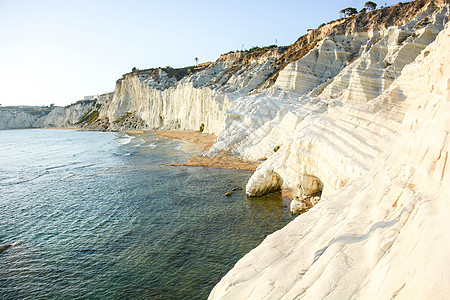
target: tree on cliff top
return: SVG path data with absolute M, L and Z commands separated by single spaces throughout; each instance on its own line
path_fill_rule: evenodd
M 367 1 L 364 6 L 365 7 L 370 11 L 371 10 L 375 10 L 377 6 L 377 4 L 371 1 Z
M 346 17 L 354 15 L 358 13 L 358 10 L 356 8 L 350 7 L 348 7 L 343 9 L 339 12 Z

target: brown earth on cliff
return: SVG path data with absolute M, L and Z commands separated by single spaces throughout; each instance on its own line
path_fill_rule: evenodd
M 316 29 L 308 30 L 308 33 L 300 37 L 294 44 L 290 45 L 280 58 L 274 64 L 275 70 L 269 78 L 256 89 L 265 88 L 269 87 L 274 84 L 280 72 L 289 64 L 300 59 L 316 46 L 318 42 L 329 36 L 338 35 L 351 35 L 358 32 L 366 32 L 376 30 L 381 30 L 391 26 L 400 26 L 411 20 L 420 12 L 427 8 L 433 8 L 442 3 L 448 3 L 448 0 L 418 0 L 407 3 L 399 3 L 396 5 L 375 10 L 332 21 Z M 424 20 L 422 26 L 426 26 L 426 20 Z M 356 54 L 351 58 L 356 59 Z
M 213 63 L 208 62 L 193 66 L 182 68 L 157 68 L 138 70 L 125 74 L 117 82 L 116 89 L 121 89 L 122 81 L 129 76 L 136 76 L 141 80 L 153 77 L 157 83 L 164 73 L 172 80 L 172 84 L 160 87 L 164 89 L 187 76 L 212 68 L 218 63 L 229 61 L 232 65 L 224 72 L 219 74 L 211 80 L 201 85 L 212 88 L 227 85 L 229 79 L 237 73 L 250 68 L 251 63 L 257 60 L 267 58 L 273 58 L 272 71 L 268 73 L 261 83 L 248 93 L 254 93 L 262 89 L 272 86 L 275 82 L 279 74 L 287 65 L 300 59 L 308 53 L 324 38 L 337 35 L 351 35 L 360 32 L 365 32 L 384 29 L 391 26 L 400 26 L 413 19 L 417 14 L 426 9 L 433 9 L 441 4 L 450 2 L 448 0 L 418 0 L 406 3 L 400 3 L 396 5 L 367 12 L 362 12 L 352 16 L 328 22 L 315 29 L 309 29 L 308 33 L 298 38 L 296 42 L 289 46 L 279 46 L 273 45 L 265 47 L 256 47 L 243 51 L 231 51 L 222 55 Z M 416 27 L 427 26 L 427 17 L 416 25 Z M 347 62 L 350 63 L 358 57 L 359 53 L 353 53 Z

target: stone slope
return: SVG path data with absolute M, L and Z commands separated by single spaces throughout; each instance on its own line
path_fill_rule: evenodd
M 383 153 L 377 157 L 371 169 L 361 176 L 352 180 L 338 192 L 330 193 L 308 212 L 298 217 L 283 229 L 267 237 L 260 246 L 253 250 L 237 263 L 212 291 L 209 299 L 387 299 L 391 298 L 408 299 L 446 299 L 449 293 L 450 267 L 448 250 L 450 239 L 442 230 L 450 225 L 450 210 L 447 202 L 450 194 L 450 166 L 448 155 L 450 149 L 449 124 L 450 106 L 450 62 L 448 50 L 450 46 L 450 29 L 448 25 L 434 42 L 421 53 L 414 62 L 406 67 L 399 78 L 380 100 L 394 98 L 398 87 L 410 87 L 402 91 L 406 99 L 401 103 L 407 110 L 402 122 L 391 132 Z
M 253 185 L 261 185 L 265 178 L 261 174 L 271 170 L 283 177 L 284 184 L 302 190 L 306 190 L 311 178 L 317 178 L 323 187 L 324 194 L 340 189 L 351 179 L 362 175 L 371 169 L 374 161 L 389 142 L 388 138 L 396 129 L 398 124 L 402 121 L 406 107 L 403 103 L 408 87 L 407 82 L 391 85 L 408 63 L 416 58 L 426 45 L 433 41 L 448 20 L 449 8 L 447 4 L 432 10 L 428 7 L 415 18 L 401 27 L 391 27 L 384 30 L 347 37 L 334 35 L 333 40 L 367 40 L 359 43 L 360 54 L 351 64 L 342 65 L 337 58 L 334 64 L 327 62 L 330 56 L 320 65 L 310 59 L 321 57 L 320 49 L 327 47 L 320 43 L 317 48 L 294 64 L 302 67 L 291 77 L 301 77 L 299 88 L 289 90 L 286 84 L 283 89 L 276 85 L 278 81 L 288 77 L 282 74 L 290 71 L 287 67 L 280 75 L 273 87 L 258 95 L 253 95 L 253 99 L 259 99 L 271 108 L 260 107 L 251 111 L 246 111 L 244 119 L 235 121 L 218 139 L 224 144 L 216 144 L 211 150 L 232 148 L 232 152 L 250 160 L 265 160 L 253 176 L 259 180 L 250 179 L 247 191 L 254 190 Z M 316 81 L 304 70 L 313 68 L 325 70 L 335 69 L 335 65 L 344 66 L 336 75 L 309 92 L 304 91 L 321 80 Z M 262 125 L 247 121 L 251 119 L 264 119 L 268 114 L 264 112 L 273 112 L 267 121 Z M 410 36 L 400 43 L 397 38 L 405 32 L 409 32 Z M 426 27 L 415 28 L 425 18 L 429 19 Z M 332 51 L 336 54 L 336 47 L 332 47 Z M 280 149 L 276 152 L 272 150 L 276 147 Z M 391 64 L 385 62 L 389 57 Z M 288 81 L 282 81 L 281 85 Z

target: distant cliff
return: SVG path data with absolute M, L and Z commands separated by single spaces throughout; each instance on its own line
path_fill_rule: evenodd
M 0 107 L 0 130 L 9 129 L 37 128 L 43 126 L 41 121 L 51 112 L 52 108 L 48 107 L 38 107 L 16 106 L 11 106 L 7 107 Z
M 98 112 L 104 104 L 111 100 L 113 93 L 107 93 L 102 95 L 96 96 L 91 100 L 81 100 L 65 107 L 57 107 L 50 112 L 42 121 L 43 126 L 47 128 L 58 127 L 63 128 L 61 127 L 82 128 L 88 125 L 98 118 Z
M 88 115 L 97 113 L 98 117 L 98 111 L 104 103 L 110 101 L 114 93 L 108 93 L 98 96 L 94 96 L 93 99 L 87 100 L 81 100 L 69 105 L 65 107 L 51 106 L 34 107 L 30 106 L 18 106 L 0 107 L 0 130 L 9 129 L 42 128 L 84 128 L 94 120 L 86 118 Z

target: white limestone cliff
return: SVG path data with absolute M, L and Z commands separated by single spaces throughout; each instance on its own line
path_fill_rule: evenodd
M 266 160 L 258 168 L 273 170 L 281 176 L 285 185 L 304 190 L 312 175 L 322 182 L 324 195 L 341 188 L 351 179 L 363 175 L 373 167 L 373 162 L 385 148 L 389 138 L 403 118 L 406 107 L 396 102 L 404 99 L 408 88 L 401 80 L 393 88 L 392 83 L 407 63 L 417 57 L 426 44 L 432 41 L 448 19 L 448 5 L 445 5 L 427 15 L 427 9 L 401 28 L 391 27 L 379 32 L 348 37 L 349 40 L 358 40 L 358 45 L 362 45 L 362 40 L 366 39 L 370 43 L 351 48 L 361 50 L 357 59 L 343 67 L 339 73 L 320 87 L 312 88 L 305 96 L 305 84 L 296 90 L 280 92 L 276 82 L 275 87 L 256 97 L 271 105 L 272 119 L 261 124 L 247 122 L 239 126 L 235 121 L 218 140 L 234 141 L 233 152 L 250 160 Z M 389 55 L 394 58 L 389 66 L 398 70 L 390 73 L 393 79 L 388 84 L 380 78 L 380 73 L 374 71 L 386 67 L 381 63 Z M 322 56 L 312 53 L 324 47 L 322 44 L 294 64 L 311 66 L 310 55 L 316 58 Z M 406 42 L 398 43 L 398 35 L 405 31 L 416 37 L 410 40 L 411 46 Z M 245 114 L 246 119 L 263 119 L 267 116 L 255 109 L 253 115 L 251 111 Z M 426 18 L 428 21 L 425 27 L 415 26 Z M 329 95 L 330 90 L 341 90 L 338 96 Z M 345 40 L 345 36 L 333 36 L 335 40 Z M 335 70 L 332 64 L 321 64 L 326 70 L 327 66 Z M 341 86 L 343 79 L 351 85 Z M 279 78 L 285 82 L 281 71 Z M 279 146 L 277 153 L 272 150 Z M 360 76 L 368 76 L 363 81 Z M 221 145 L 222 149 L 231 145 Z M 211 151 L 215 150 L 217 146 L 212 146 Z M 312 80 L 313 85 L 319 82 Z
M 76 123 L 80 120 L 80 118 L 88 112 L 92 107 L 93 101 L 81 101 L 66 107 L 57 107 L 50 112 L 42 121 L 44 127 L 49 128 L 53 128 L 76 127 Z
M 109 93 L 97 96 L 96 96 L 91 100 L 81 100 L 65 107 L 50 106 L 36 107 L 25 106 L 9 107 L 0 107 L 0 130 L 11 129 L 38 128 L 81 128 L 84 124 L 79 123 L 80 119 L 91 111 L 98 110 L 103 105 L 111 100 L 113 93 Z
M 125 114 L 143 121 L 142 126 L 146 128 L 193 130 L 198 130 L 203 123 L 204 129 L 208 133 L 219 134 L 223 131 L 226 121 L 229 116 L 228 111 L 236 99 L 246 94 L 264 81 L 271 70 L 271 66 L 278 52 L 268 50 L 264 56 L 243 61 L 243 52 L 224 55 L 215 62 L 200 71 L 177 80 L 174 69 L 142 71 L 126 75 L 118 81 L 113 99 L 101 111 L 99 119 L 107 118 L 111 121 L 112 129 L 120 129 Z
M 0 130 L 9 129 L 33 128 L 35 123 L 40 116 L 40 115 L 33 114 L 25 112 L 19 109 L 0 108 Z
M 101 108 L 109 103 L 112 99 L 114 93 L 106 93 L 94 97 L 90 100 L 81 100 L 74 103 L 64 108 L 57 107 L 49 114 L 45 117 L 43 121 L 44 127 L 81 127 L 86 124 L 81 124 L 79 123 L 83 116 L 92 112 L 101 110 Z
M 385 142 L 368 169 L 359 176 L 352 177 L 344 187 L 337 191 L 328 193 L 315 207 L 297 218 L 284 228 L 267 237 L 262 244 L 245 256 L 216 286 L 210 295 L 210 299 L 437 299 L 446 299 L 450 293 L 450 257 L 449 252 L 450 236 L 444 232 L 450 225 L 450 208 L 448 204 L 450 193 L 450 162 L 448 158 L 450 147 L 450 56 L 450 29 L 448 25 L 433 43 L 423 50 L 413 63 L 406 66 L 398 79 L 393 82 L 387 91 L 374 100 L 372 106 L 390 104 L 390 109 L 401 106 L 406 112 L 400 123 L 391 123 L 384 136 Z M 397 98 L 400 89 L 402 99 Z M 380 123 L 374 129 L 383 128 Z M 355 119 L 360 118 L 353 113 Z

